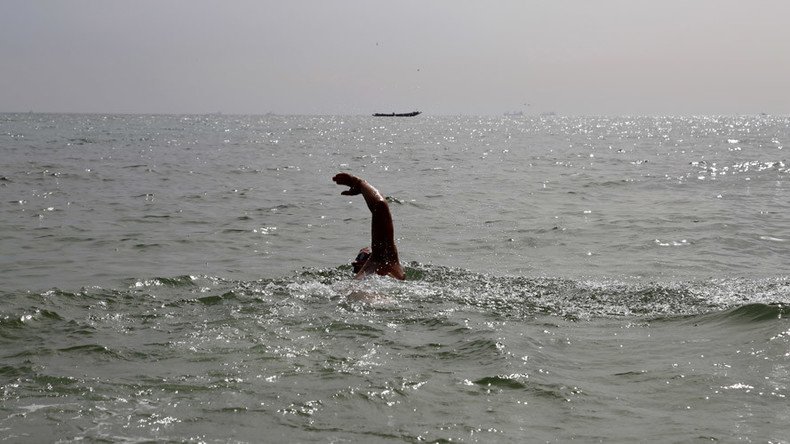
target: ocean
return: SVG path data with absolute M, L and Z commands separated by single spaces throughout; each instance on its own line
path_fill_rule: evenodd
M 790 160 L 789 116 L 604 117 L 524 116 L 379 118 L 362 116 L 94 115 L 0 113 L 0 442 L 317 442 L 790 442 Z M 378 277 L 353 282 L 350 262 L 370 240 L 370 215 L 361 196 L 343 196 L 330 178 L 342 170 L 366 179 L 388 197 L 407 281 Z M 361 292 L 370 296 L 361 301 L 347 296 Z

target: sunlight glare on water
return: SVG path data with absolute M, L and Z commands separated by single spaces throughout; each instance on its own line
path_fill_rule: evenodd
M 786 442 L 790 359 L 788 249 L 790 209 L 786 198 L 788 118 L 775 116 L 645 117 L 565 117 L 561 116 L 372 118 L 361 116 L 179 116 L 2 114 L 0 122 L 5 169 L 0 174 L 0 284 L 0 429 L 8 442 L 88 441 L 303 442 L 440 442 L 603 441 L 610 442 L 728 440 Z M 403 282 L 381 277 L 354 282 L 349 263 L 370 238 L 370 215 L 361 197 L 342 196 L 330 177 L 345 170 L 369 179 L 387 198 L 395 221 L 396 239 L 407 277 Z

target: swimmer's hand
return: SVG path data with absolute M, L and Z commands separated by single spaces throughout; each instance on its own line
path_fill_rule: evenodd
M 351 175 L 347 173 L 339 173 L 333 177 L 333 181 L 340 185 L 350 186 L 350 190 L 342 191 L 341 194 L 344 195 L 358 195 L 362 193 L 362 188 L 363 180 L 357 177 Z

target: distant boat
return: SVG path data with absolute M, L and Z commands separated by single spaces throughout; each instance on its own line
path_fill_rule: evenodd
M 419 111 L 412 111 L 414 112 L 404 113 L 376 113 L 372 115 L 375 117 L 413 117 L 418 115 L 422 113 Z

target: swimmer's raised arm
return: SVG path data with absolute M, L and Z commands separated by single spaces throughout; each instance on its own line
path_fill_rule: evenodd
M 389 275 L 398 279 L 405 279 L 405 274 L 399 262 L 398 254 L 394 239 L 394 227 L 388 204 L 386 200 L 377 189 L 361 178 L 345 173 L 339 173 L 333 177 L 333 181 L 340 185 L 348 186 L 349 190 L 342 191 L 341 195 L 355 195 L 362 194 L 372 215 L 371 238 L 371 255 L 355 278 L 361 278 L 368 274 Z

